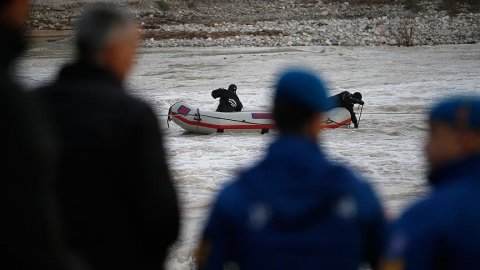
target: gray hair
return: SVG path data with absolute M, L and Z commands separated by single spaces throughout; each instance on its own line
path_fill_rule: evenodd
M 110 39 L 114 34 L 123 29 L 132 22 L 128 16 L 114 8 L 102 5 L 93 7 L 86 12 L 84 14 L 77 23 L 75 39 L 79 57 L 83 60 L 92 60 L 105 49 Z

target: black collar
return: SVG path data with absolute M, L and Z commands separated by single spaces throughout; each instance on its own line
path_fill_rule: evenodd
M 59 82 L 66 81 L 82 81 L 86 82 L 91 81 L 103 81 L 111 83 L 120 88 L 122 88 L 122 84 L 120 80 L 111 72 L 95 64 L 87 62 L 78 61 L 76 62 L 65 66 L 60 72 L 58 79 Z

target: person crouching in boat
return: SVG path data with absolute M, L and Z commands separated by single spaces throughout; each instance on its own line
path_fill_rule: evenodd
M 330 109 L 332 109 L 338 107 L 342 107 L 347 109 L 350 113 L 352 122 L 353 122 L 355 128 L 358 128 L 358 121 L 355 113 L 353 109 L 354 108 L 354 104 L 357 104 L 364 105 L 364 101 L 362 101 L 362 95 L 360 92 L 356 92 L 352 94 L 347 91 L 345 91 L 340 93 L 329 98 Z
M 216 98 L 220 98 L 220 102 L 218 107 L 216 111 L 219 112 L 238 112 L 242 110 L 243 106 L 241 102 L 236 93 L 237 87 L 235 84 L 231 84 L 228 88 L 228 90 L 223 88 L 215 89 L 217 90 L 212 91 L 212 97 L 216 99 Z

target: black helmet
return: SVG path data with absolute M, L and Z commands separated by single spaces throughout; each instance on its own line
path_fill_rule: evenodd
M 233 92 L 236 92 L 237 88 L 238 87 L 234 84 L 232 84 L 228 87 L 228 91 L 229 90 Z
M 352 97 L 358 100 L 362 100 L 362 94 L 360 92 L 356 92 L 354 93 L 353 93 Z

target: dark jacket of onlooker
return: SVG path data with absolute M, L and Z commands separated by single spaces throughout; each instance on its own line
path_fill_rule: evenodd
M 21 87 L 15 83 L 10 73 L 12 63 L 24 48 L 24 42 L 21 33 L 4 26 L 0 25 L 0 152 L 2 156 L 0 166 L 1 213 L 0 240 L 2 247 L 2 252 L 0 262 L 0 269 L 36 269 L 40 270 L 67 269 L 59 252 L 62 248 L 60 234 L 60 230 L 53 191 L 54 171 L 56 153 L 53 139 L 46 123 L 41 116 L 42 113 L 33 98 L 22 91 Z
M 480 156 L 475 156 L 448 164 L 434 170 L 430 175 L 429 180 L 434 188 L 433 193 L 428 197 L 415 205 L 404 214 L 394 226 L 387 253 L 388 260 L 391 264 L 403 267 L 394 269 L 417 270 L 444 269 L 448 270 L 461 269 L 471 270 L 478 269 L 478 260 L 480 256 L 480 212 L 477 207 L 480 203 Z
M 204 232 L 202 252 L 198 257 L 204 261 L 199 262 L 202 269 L 223 269 L 223 265 L 236 264 L 242 269 L 358 269 L 362 262 L 369 262 L 375 267 L 381 253 L 385 223 L 381 207 L 378 200 L 368 184 L 360 180 L 344 167 L 332 164 L 327 159 L 315 142 L 293 135 L 282 135 L 270 147 L 266 158 L 256 166 L 240 175 L 239 179 L 226 187 L 219 195 L 209 218 Z
M 87 262 L 94 269 L 161 269 L 169 246 L 176 240 L 179 230 L 179 212 L 176 195 L 166 163 L 161 134 L 156 116 L 148 105 L 126 94 L 120 82 L 109 72 L 92 64 L 84 63 L 76 63 L 63 68 L 56 82 L 51 85 L 38 90 L 38 94 L 50 110 L 51 117 L 58 125 L 58 134 L 62 141 L 60 170 L 57 190 L 62 206 L 62 211 L 67 229 L 69 243 Z
M 212 97 L 216 99 L 216 98 L 220 98 L 220 102 L 218 107 L 216 111 L 219 112 L 238 112 L 242 110 L 243 106 L 240 100 L 235 92 L 233 91 L 222 88 L 212 91 Z
M 346 91 L 340 93 L 329 98 L 328 100 L 330 108 L 331 109 L 338 107 L 342 107 L 347 109 L 350 113 L 352 122 L 354 123 L 354 127 L 358 129 L 358 121 L 355 113 L 353 109 L 354 108 L 354 104 L 359 104 L 363 105 L 364 103 L 363 101 L 358 99 L 354 98 L 350 92 Z

